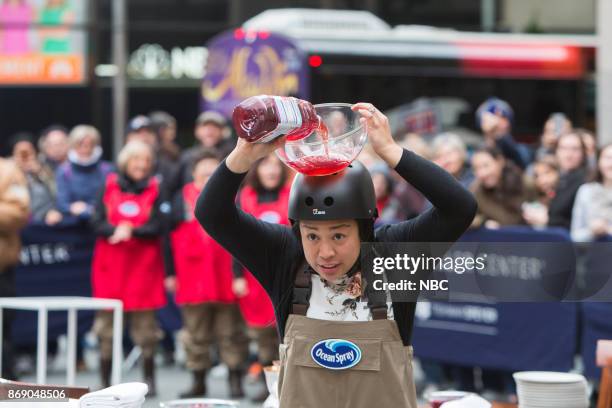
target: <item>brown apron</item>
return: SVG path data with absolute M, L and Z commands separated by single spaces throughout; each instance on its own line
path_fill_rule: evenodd
M 305 317 L 308 304 L 304 305 L 304 298 L 309 299 L 308 282 L 311 275 L 298 273 L 294 296 L 293 313 L 289 315 L 285 329 L 284 341 L 280 348 L 281 367 L 278 384 L 280 408 L 353 408 L 366 407 L 389 408 L 416 408 L 417 406 L 412 364 L 412 346 L 404 346 L 395 321 L 386 319 L 386 303 L 382 314 L 380 305 L 369 304 L 374 320 L 365 322 L 329 321 Z M 340 339 L 349 341 L 356 346 L 361 354 L 361 358 L 357 364 L 349 368 L 339 370 L 327 368 L 315 360 L 314 353 L 321 341 L 330 339 Z

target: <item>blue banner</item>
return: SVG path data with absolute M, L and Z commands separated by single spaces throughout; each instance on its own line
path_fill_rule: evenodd
M 596 345 L 598 340 L 612 340 L 612 303 L 594 302 L 590 302 L 581 304 L 581 353 L 582 359 L 585 369 L 585 375 L 589 378 L 598 380 L 601 375 L 601 368 L 596 366 Z
M 584 279 L 587 287 L 584 296 L 592 300 L 598 300 L 598 302 L 585 302 L 581 304 L 581 354 L 586 376 L 598 380 L 601 375 L 601 368 L 596 366 L 596 345 L 598 340 L 612 340 L 612 299 L 610 295 L 612 291 L 610 267 L 612 263 L 612 253 L 606 244 L 612 242 L 612 236 L 607 236 L 599 239 L 597 243 L 590 246 L 585 256 L 586 273 Z
M 578 326 L 578 303 L 471 303 L 419 302 L 417 306 L 413 342 L 417 357 L 454 364 L 512 371 L 527 370 L 543 370 L 566 371 L 573 367 Z M 467 242 L 569 242 L 569 234 L 554 230 L 540 231 L 524 228 L 510 228 L 498 230 L 477 230 L 468 232 L 461 240 Z M 549 261 L 553 253 L 541 253 L 543 263 Z M 504 284 L 500 277 L 500 285 Z
M 568 371 L 573 367 L 573 358 L 576 352 L 577 308 L 576 303 L 505 303 L 501 304 L 421 302 L 417 306 L 413 343 L 416 356 L 433 360 L 461 365 L 500 369 L 511 371 L 530 370 Z
M 90 274 L 94 237 L 88 229 L 78 224 L 64 224 L 53 228 L 43 225 L 30 225 L 22 233 L 23 244 L 20 263 L 16 269 L 16 292 L 18 297 L 31 296 L 91 296 Z M 37 316 L 36 312 L 17 311 L 13 327 L 13 338 L 16 345 L 36 345 Z M 67 312 L 49 312 L 48 332 L 49 340 L 67 332 Z M 85 333 L 91 326 L 93 311 L 83 311 L 78 313 L 78 330 L 80 334 Z

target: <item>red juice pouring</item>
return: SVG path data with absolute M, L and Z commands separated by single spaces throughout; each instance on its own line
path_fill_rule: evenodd
M 238 136 L 250 142 L 266 143 L 282 135 L 287 135 L 287 140 L 292 141 L 302 139 L 318 129 L 324 141 L 327 141 L 327 128 L 316 112 L 314 106 L 309 102 L 292 97 L 261 95 L 248 98 L 235 107 L 232 116 L 233 124 Z
M 308 176 L 322 176 L 332 174 L 340 171 L 347 167 L 352 161 L 341 157 L 335 157 L 327 155 L 328 156 L 322 156 L 306 157 L 286 163 L 297 171 Z

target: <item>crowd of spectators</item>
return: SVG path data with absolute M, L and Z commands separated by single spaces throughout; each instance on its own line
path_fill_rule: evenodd
M 52 227 L 66 223 L 81 225 L 97 237 L 91 271 L 93 295 L 123 299 L 128 317 L 131 340 L 143 350 L 143 376 L 155 394 L 155 366 L 153 358 L 160 339 L 164 336 L 153 313 L 165 305 L 168 297 L 174 298 L 182 311 L 184 326 L 179 337 L 187 350 L 187 367 L 193 374 L 193 384 L 182 397 L 206 395 L 205 378 L 213 363 L 207 349 L 217 343 L 221 360 L 230 367 L 230 389 L 234 398 L 242 395 L 241 379 L 247 367 L 247 339 L 257 344 L 259 352 L 248 374 L 263 381 L 262 368 L 278 357 L 272 304 L 262 301 L 263 290 L 244 268 L 206 235 L 193 216 L 195 201 L 216 167 L 236 143 L 226 119 L 217 112 L 202 112 L 195 121 L 192 146 L 182 150 L 176 142 L 177 122 L 169 113 L 158 111 L 130 119 L 125 131 L 125 143 L 115 163 L 104 160 L 100 132 L 91 125 L 78 125 L 70 129 L 55 124 L 43 130 L 38 137 L 23 131 L 9 138 L 10 156 L 0 160 L 0 266 L 3 295 L 13 295 L 15 256 L 5 260 L 5 248 L 18 253 L 18 232 L 27 222 Z M 511 133 L 515 117 L 510 104 L 492 97 L 481 104 L 476 111 L 476 123 L 483 136 L 481 145 L 468 145 L 455 133 L 443 133 L 431 138 L 415 134 L 400 136 L 400 144 L 444 168 L 475 196 L 479 209 L 471 228 L 499 229 L 508 226 L 565 229 L 576 242 L 589 242 L 612 233 L 612 145 L 598 147 L 593 133 L 573 127 L 571 120 L 562 113 L 552 113 L 543 125 L 538 144 L 531 146 L 516 142 Z M 244 210 L 268 222 L 288 224 L 286 210 L 290 183 L 294 175 L 272 154 L 254 167 L 236 201 Z M 359 158 L 369 169 L 374 183 L 379 217 L 376 226 L 404 221 L 430 209 L 430 204 L 416 189 L 405 182 L 366 146 Z M 108 386 L 110 373 L 110 339 L 113 321 L 107 312 L 99 312 L 93 326 L 99 338 L 101 383 Z M 13 364 L 8 360 L 3 363 L 3 377 L 14 378 Z M 465 380 L 465 371 L 448 369 L 456 373 Z M 7 337 L 9 319 L 3 320 Z

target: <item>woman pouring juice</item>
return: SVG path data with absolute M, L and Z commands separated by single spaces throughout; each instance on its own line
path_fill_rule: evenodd
M 359 258 L 361 242 L 452 242 L 458 239 L 471 223 L 476 210 L 475 199 L 454 178 L 439 167 L 396 144 L 391 135 L 387 117 L 369 103 L 357 103 L 351 108 L 361 115 L 361 120 L 367 127 L 370 142 L 375 152 L 432 203 L 432 208 L 414 219 L 374 230 L 376 203 L 372 180 L 367 170 L 357 161 L 341 172 L 326 176 L 297 176 L 291 188 L 288 211 L 291 227 L 263 222 L 241 211 L 234 203 L 234 198 L 246 173 L 256 161 L 282 146 L 284 139 L 254 145 L 240 139 L 235 148 L 214 173 L 198 200 L 195 215 L 206 231 L 244 265 L 262 285 L 270 297 L 274 306 L 279 334 L 282 340 L 279 397 L 281 407 L 417 407 L 412 368 L 411 336 L 416 304 L 406 302 L 375 303 L 364 300 Z

